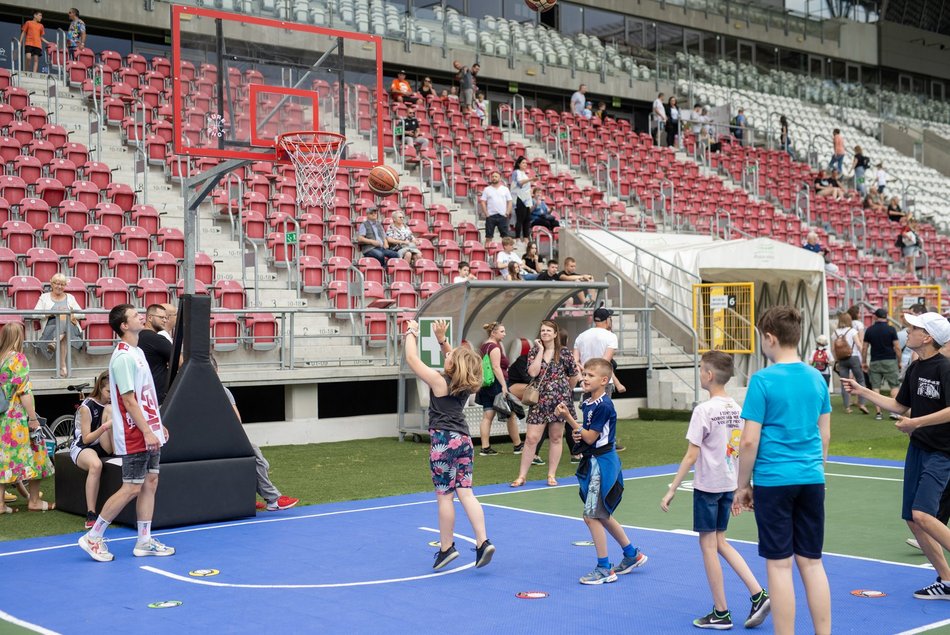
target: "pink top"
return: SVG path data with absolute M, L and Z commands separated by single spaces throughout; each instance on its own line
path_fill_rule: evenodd
M 843 134 L 838 134 L 833 137 L 834 150 L 834 154 L 839 155 L 845 154 L 845 144 Z

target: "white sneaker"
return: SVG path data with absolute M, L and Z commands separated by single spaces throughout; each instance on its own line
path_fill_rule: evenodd
M 84 534 L 78 541 L 78 545 L 95 560 L 101 562 L 107 562 L 114 560 L 114 555 L 109 551 L 104 538 L 91 538 L 88 534 Z
M 910 546 L 916 549 L 921 550 L 921 548 L 916 538 L 909 538 L 904 542 Z
M 142 543 L 137 542 L 133 550 L 133 555 L 138 557 L 153 556 L 170 556 L 175 554 L 175 548 L 166 546 L 153 537 L 148 542 Z

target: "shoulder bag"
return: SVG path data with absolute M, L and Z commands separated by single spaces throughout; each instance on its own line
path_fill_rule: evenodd
M 524 406 L 536 406 L 540 397 L 538 386 L 549 368 L 556 362 L 553 358 L 547 368 L 536 377 L 525 389 L 521 402 Z M 542 347 L 540 354 L 542 357 L 542 364 L 544 351 Z

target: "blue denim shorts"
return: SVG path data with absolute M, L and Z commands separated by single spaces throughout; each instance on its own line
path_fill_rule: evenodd
M 950 478 L 950 457 L 942 453 L 923 450 L 911 442 L 906 453 L 904 472 L 902 518 L 907 521 L 912 520 L 912 510 L 918 510 L 933 516 L 938 516 L 941 498 Z
M 693 530 L 700 533 L 713 532 L 726 532 L 730 516 L 734 492 L 724 492 L 712 493 L 694 489 L 693 494 Z

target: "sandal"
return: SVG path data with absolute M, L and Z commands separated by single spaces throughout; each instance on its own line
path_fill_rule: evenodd
M 555 476 L 551 475 L 550 474 L 547 478 L 547 485 L 550 486 L 557 486 L 558 484 L 557 480 L 556 480 Z
M 41 501 L 42 505 L 38 508 L 27 507 L 27 511 L 32 512 L 43 512 L 50 511 L 55 509 L 55 503 L 49 503 L 46 501 Z
M 526 481 L 525 478 L 518 477 L 513 481 L 509 484 L 510 487 L 515 488 L 524 486 Z
M 864 406 L 859 406 L 859 411 L 866 415 L 870 414 L 868 409 Z
M 14 508 L 4 505 L 4 507 L 0 509 L 0 514 L 10 514 L 17 513 L 19 509 L 15 508 Z
M 852 414 L 852 409 L 849 407 L 844 410 L 845 414 Z

